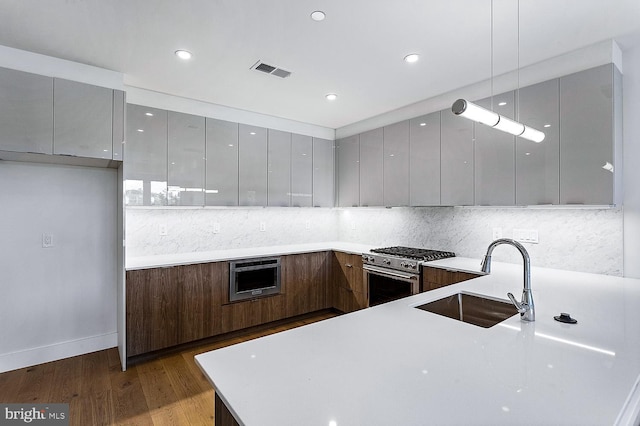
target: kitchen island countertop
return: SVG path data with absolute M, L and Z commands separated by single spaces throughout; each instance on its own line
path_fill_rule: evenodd
M 508 290 L 518 298 L 522 290 L 522 265 L 493 262 L 492 274 L 302 327 L 198 355 L 196 360 L 213 385 L 218 395 L 241 425 L 375 425 L 473 424 L 638 425 L 640 405 L 640 280 L 533 267 L 532 284 L 537 317 L 535 322 L 525 323 L 516 315 L 490 328 L 485 329 L 420 310 L 416 306 L 462 291 L 477 293 L 506 299 Z M 479 270 L 479 260 L 458 258 L 433 262 L 434 266 Z M 579 321 L 574 326 L 553 320 L 562 312 L 568 312 Z

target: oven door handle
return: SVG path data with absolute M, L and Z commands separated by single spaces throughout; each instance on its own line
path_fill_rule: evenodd
M 402 279 L 406 281 L 411 281 L 418 280 L 419 275 L 411 274 L 407 274 L 400 272 L 392 271 L 368 265 L 363 265 L 363 269 L 368 272 L 376 274 L 393 278 L 398 278 Z

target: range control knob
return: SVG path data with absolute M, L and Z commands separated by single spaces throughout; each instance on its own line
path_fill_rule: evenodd
M 405 268 L 407 267 L 407 263 L 403 261 L 400 263 L 401 268 L 402 267 Z
M 383 263 L 386 265 L 390 265 L 391 263 L 392 262 L 388 259 L 383 259 Z

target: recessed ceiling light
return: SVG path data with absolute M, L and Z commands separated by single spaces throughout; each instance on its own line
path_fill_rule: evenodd
M 184 50 L 176 50 L 175 53 L 176 56 L 183 60 L 188 60 L 192 58 L 192 53 L 188 51 Z
M 315 21 L 322 21 L 325 19 L 326 15 L 323 11 L 315 11 L 311 13 L 310 17 Z
M 154 114 L 150 112 L 146 112 L 145 115 L 150 117 L 153 116 L 154 116 Z
M 256 132 L 250 132 L 250 135 L 256 135 Z
M 551 127 L 551 125 L 550 124 L 546 124 L 542 127 L 547 128 Z
M 421 122 L 423 123 L 418 124 L 423 127 L 426 126 L 426 122 Z
M 337 99 L 337 94 L 330 93 L 330 94 L 325 95 L 325 98 L 330 101 L 333 101 Z
M 144 133 L 144 129 L 137 129 L 137 131 L 142 133 L 143 131 Z
M 500 106 L 504 106 L 508 103 L 504 101 L 500 102 L 497 104 Z
M 414 63 L 418 61 L 419 59 L 419 55 L 416 53 L 411 53 L 413 54 L 409 54 L 404 57 L 404 61 L 408 63 Z

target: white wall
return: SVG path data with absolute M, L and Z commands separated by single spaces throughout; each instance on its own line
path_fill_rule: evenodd
M 628 277 L 640 278 L 640 145 L 640 45 L 632 49 L 623 52 L 624 73 L 623 78 L 623 118 L 624 122 L 623 126 L 624 186 L 624 275 Z
M 93 168 L 0 161 L 0 207 L 0 259 L 2 274 L 0 281 L 0 372 L 115 346 L 117 341 L 116 326 L 116 213 L 117 170 Z M 53 248 L 42 248 L 42 233 L 53 233 Z

